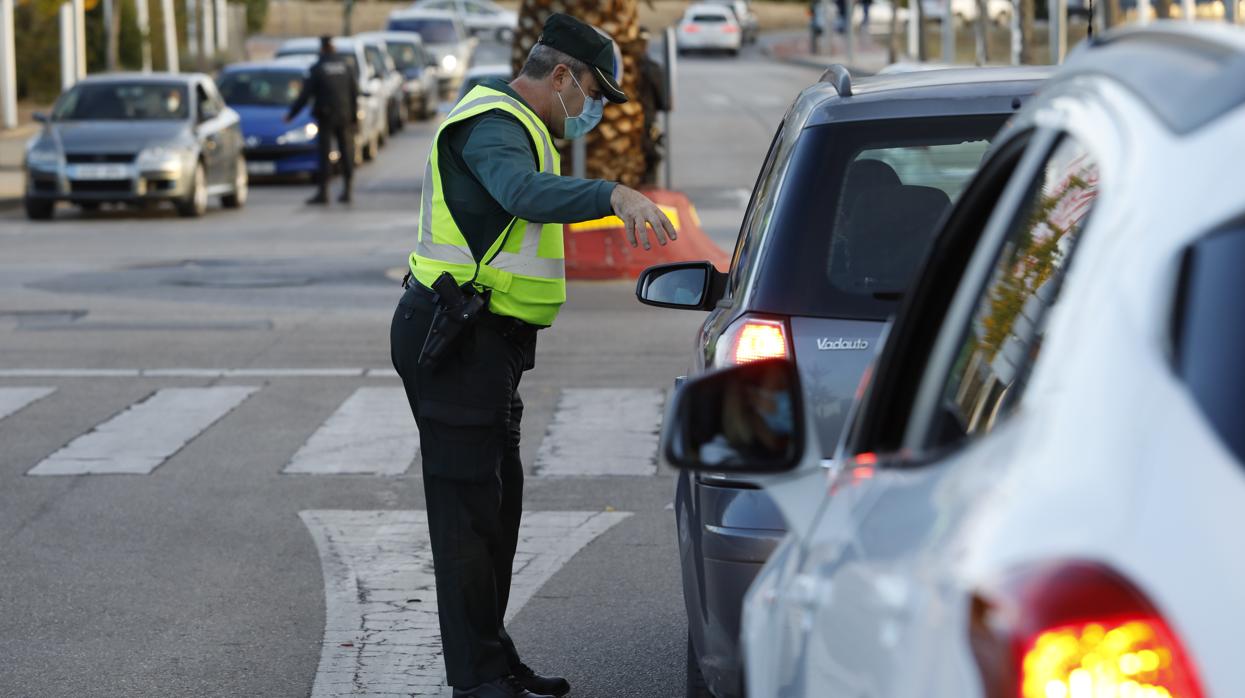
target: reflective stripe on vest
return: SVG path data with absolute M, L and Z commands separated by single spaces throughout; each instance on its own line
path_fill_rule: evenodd
M 504 230 L 500 231 L 485 255 L 477 273 L 477 264 L 465 237 L 454 220 L 445 201 L 438 160 L 439 141 L 449 126 L 492 110 L 501 110 L 516 117 L 526 128 L 537 148 L 538 165 L 541 172 L 560 174 L 560 156 L 546 127 L 534 113 L 519 101 L 497 90 L 478 85 L 454 108 L 438 129 L 425 170 L 422 189 L 417 246 L 410 256 L 410 268 L 415 278 L 428 287 L 442 272 L 449 271 L 461 285 L 475 277 L 475 284 L 492 289 L 490 309 L 497 314 L 515 317 L 533 324 L 545 326 L 552 324 L 565 300 L 565 270 L 562 225 L 540 223 L 513 218 Z

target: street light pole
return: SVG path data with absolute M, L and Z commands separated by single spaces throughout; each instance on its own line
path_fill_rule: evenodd
M 1050 55 L 1050 61 L 1054 66 L 1062 63 L 1067 51 L 1067 0 L 1048 0 L 1048 4 Z
M 180 66 L 173 0 L 161 0 L 162 19 L 166 62 L 166 70 L 173 73 L 180 72 Z
M 0 128 L 11 129 L 17 127 L 15 45 L 14 0 L 0 0 Z

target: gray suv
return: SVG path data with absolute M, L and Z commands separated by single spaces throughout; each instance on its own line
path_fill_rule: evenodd
M 649 305 L 710 311 L 698 335 L 692 373 L 780 356 L 795 362 L 815 413 L 822 453 L 831 454 L 882 331 L 922 263 L 939 222 L 977 168 L 995 134 L 1050 73 L 1046 68 L 999 68 L 911 72 L 853 80 L 842 66 L 835 66 L 795 100 L 778 128 L 749 202 L 729 271 L 723 274 L 706 262 L 675 263 L 647 269 L 637 283 L 637 297 Z M 739 644 L 740 614 L 744 593 L 787 529 L 781 514 L 764 490 L 726 475 L 682 471 L 678 477 L 675 506 L 689 630 L 687 667 L 689 696 L 727 698 L 742 695 Z

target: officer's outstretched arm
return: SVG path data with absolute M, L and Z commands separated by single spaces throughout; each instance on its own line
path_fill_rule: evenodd
M 678 239 L 674 227 L 668 218 L 655 203 L 639 192 L 619 183 L 611 194 L 610 202 L 616 215 L 624 222 L 628 236 L 633 247 L 642 243 L 645 249 L 652 249 L 648 237 L 648 227 L 652 228 L 655 237 L 661 246 L 667 244 L 667 239 L 672 240 Z

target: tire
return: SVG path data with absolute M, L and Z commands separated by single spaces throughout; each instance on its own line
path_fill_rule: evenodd
M 686 691 L 686 698 L 715 698 L 707 687 L 697 661 L 689 630 L 687 642 Z
M 222 204 L 225 208 L 235 209 L 242 208 L 245 204 L 248 198 L 249 192 L 249 179 L 245 159 L 240 155 L 237 159 L 235 167 L 235 183 L 233 192 L 222 196 L 221 200 Z
M 101 208 L 101 203 L 96 201 L 85 201 L 77 204 L 79 209 L 84 212 L 98 212 Z
M 175 206 L 179 215 L 186 218 L 195 218 L 203 216 L 206 212 L 208 200 L 205 169 L 202 163 L 198 163 L 195 168 L 190 191 L 185 198 L 176 202 Z
M 23 203 L 26 216 L 30 220 L 44 221 L 53 219 L 54 215 L 55 205 L 54 201 L 24 198 Z

